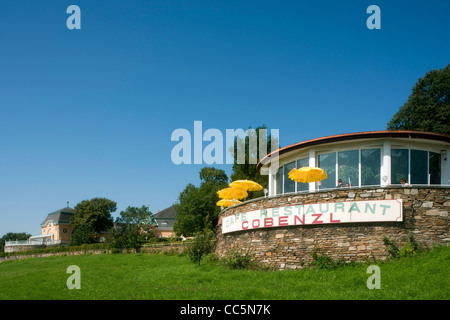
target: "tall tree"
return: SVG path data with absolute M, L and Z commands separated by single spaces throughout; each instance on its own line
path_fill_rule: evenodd
M 94 198 L 90 200 L 84 200 L 74 207 L 74 215 L 71 222 L 74 229 L 73 239 L 72 244 L 80 244 L 79 242 L 87 243 L 92 242 L 95 235 L 108 230 L 113 226 L 113 218 L 111 213 L 117 211 L 117 203 L 111 200 L 104 198 Z
M 111 231 L 111 242 L 114 248 L 133 248 L 137 250 L 141 248 L 142 244 L 154 235 L 151 225 L 152 225 L 152 214 L 146 206 L 138 207 L 129 207 L 125 210 L 120 212 L 120 217 L 116 218 L 116 222 L 115 226 Z
M 267 137 L 265 143 L 267 147 L 264 154 L 259 154 L 260 145 L 261 143 L 260 138 L 260 130 L 267 130 L 265 125 L 262 125 L 253 130 L 249 127 L 248 133 L 243 140 L 240 136 L 235 138 L 234 147 L 234 162 L 232 168 L 231 181 L 248 179 L 258 183 L 264 188 L 268 188 L 268 176 L 259 174 L 256 169 L 257 163 L 263 157 L 270 153 L 272 147 L 272 143 L 275 142 L 278 144 L 278 138 L 271 135 L 261 135 L 262 136 Z M 248 199 L 264 196 L 264 191 L 250 192 Z M 239 163 L 238 159 L 239 153 L 242 153 L 245 152 L 245 159 L 244 163 Z M 256 141 L 257 145 L 252 147 L 251 141 Z
M 202 182 L 198 188 L 192 184 L 188 184 L 180 194 L 175 209 L 177 212 L 177 217 L 174 226 L 174 230 L 178 235 L 191 236 L 206 229 L 213 230 L 217 226 L 220 209 L 216 204 L 219 199 L 217 193 L 217 191 L 228 186 L 228 177 L 224 171 L 213 167 L 205 167 L 200 170 L 199 176 Z
M 413 88 L 408 100 L 391 119 L 387 126 L 388 130 L 412 130 L 434 132 L 439 133 L 450 134 L 450 63 L 444 68 L 430 71 L 426 73 L 424 77 L 419 79 Z

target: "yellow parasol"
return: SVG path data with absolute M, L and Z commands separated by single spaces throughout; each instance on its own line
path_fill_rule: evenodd
M 230 184 L 230 187 L 234 188 L 238 188 L 242 189 L 246 191 L 258 191 L 263 189 L 263 187 L 259 184 L 253 181 L 249 180 L 236 180 Z
M 237 200 L 221 199 L 223 200 L 221 200 L 217 202 L 217 206 L 225 207 L 229 207 L 235 204 L 241 203 L 241 201 Z
M 238 188 L 234 188 L 230 187 L 218 191 L 217 194 L 218 194 L 220 198 L 229 200 L 236 199 L 242 199 L 248 196 L 247 190 L 246 192 L 245 190 Z
M 327 174 L 325 173 L 323 169 L 314 167 L 303 167 L 299 169 L 292 169 L 288 174 L 289 178 L 294 181 L 297 182 L 307 183 L 320 181 L 325 179 L 327 178 Z

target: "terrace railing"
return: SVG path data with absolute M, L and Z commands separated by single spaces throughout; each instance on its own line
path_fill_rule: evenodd
M 32 245 L 30 246 L 36 245 L 34 246 L 43 245 L 49 245 L 60 244 L 61 242 L 61 240 L 46 240 L 44 241 L 41 239 L 37 240 L 6 240 L 5 242 L 5 246 L 9 246 L 28 245 Z

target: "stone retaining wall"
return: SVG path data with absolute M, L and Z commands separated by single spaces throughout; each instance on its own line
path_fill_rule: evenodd
M 72 255 L 95 254 L 110 253 L 113 251 L 110 249 L 93 249 L 91 250 L 65 251 L 57 252 L 42 253 L 28 254 L 15 254 L 3 257 L 0 257 L 0 263 L 4 261 L 11 260 L 20 260 L 30 258 L 42 257 Z M 145 246 L 140 249 L 140 253 L 171 253 L 175 254 L 183 252 L 186 246 L 185 242 L 178 244 L 156 244 L 149 246 Z M 136 253 L 136 249 L 123 249 L 122 252 L 125 253 Z M 36 248 L 36 246 L 33 247 Z
M 4 250 L 4 252 L 16 252 L 27 251 L 35 249 L 41 249 L 46 248 L 46 245 L 5 245 Z
M 353 201 L 364 200 L 380 200 L 403 199 L 403 222 L 356 223 L 311 225 L 306 225 L 283 227 L 254 229 L 223 234 L 218 227 L 216 252 L 219 257 L 225 256 L 230 248 L 236 248 L 252 252 L 258 261 L 270 264 L 279 268 L 299 268 L 311 262 L 314 248 L 321 254 L 326 254 L 336 260 L 340 259 L 362 261 L 368 258 L 374 258 L 384 260 L 389 255 L 383 242 L 383 235 L 392 240 L 400 247 L 407 241 L 411 232 L 419 244 L 429 246 L 436 244 L 450 244 L 450 238 L 449 231 L 450 187 L 435 187 L 414 187 L 404 188 L 400 187 L 348 188 L 326 191 L 261 198 L 239 204 L 224 210 L 219 215 L 219 226 L 223 217 L 258 209 L 316 203 Z
M 24 259 L 41 257 L 62 256 L 82 255 L 87 254 L 95 254 L 110 253 L 110 250 L 102 249 L 96 249 L 92 250 L 88 250 L 70 251 L 57 252 L 43 253 L 28 254 L 20 255 L 21 254 L 7 256 L 3 257 L 0 257 L 0 263 L 4 261 L 13 260 L 20 260 Z

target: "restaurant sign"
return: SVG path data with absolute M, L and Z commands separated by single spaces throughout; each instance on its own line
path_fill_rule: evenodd
M 222 219 L 222 233 L 226 233 L 254 229 L 276 227 L 303 225 L 326 224 L 353 223 L 376 222 L 399 222 L 403 221 L 402 202 L 401 198 L 396 200 L 350 201 L 346 202 L 322 203 L 286 206 L 260 209 L 228 216 Z

